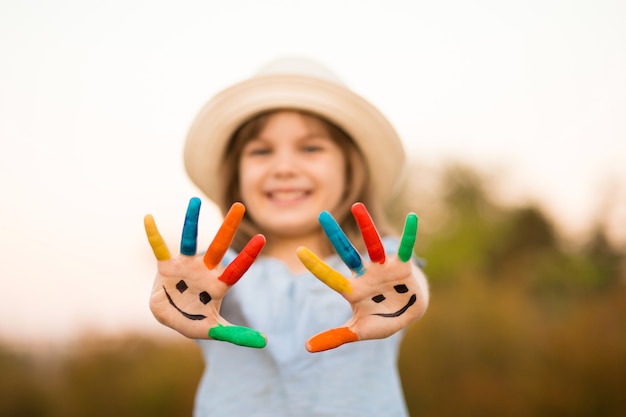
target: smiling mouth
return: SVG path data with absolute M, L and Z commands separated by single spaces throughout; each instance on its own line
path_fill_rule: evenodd
M 170 304 L 177 310 L 185 317 L 191 320 L 202 320 L 206 318 L 206 316 L 201 314 L 191 314 L 187 313 L 179 308 L 174 302 L 173 300 L 167 291 L 165 287 L 163 287 L 163 289 Z
M 391 313 L 377 313 L 371 314 L 382 317 L 387 317 L 391 318 L 400 316 L 401 315 L 406 312 L 408 308 L 412 306 L 416 301 L 417 296 L 414 293 L 410 298 L 406 305 L 399 310 L 395 312 Z
M 302 190 L 278 190 L 272 191 L 267 193 L 267 197 L 271 200 L 278 203 L 285 202 L 291 202 L 298 201 L 308 196 L 310 192 Z

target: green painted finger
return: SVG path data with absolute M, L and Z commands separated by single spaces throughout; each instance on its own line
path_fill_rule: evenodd
M 415 243 L 418 226 L 418 219 L 417 215 L 413 213 L 409 213 L 406 218 L 403 232 L 400 244 L 398 251 L 398 255 L 399 259 L 403 262 L 407 262 L 412 257 L 414 244 Z
M 260 332 L 243 326 L 224 326 L 219 324 L 209 330 L 208 335 L 212 339 L 229 342 L 241 346 L 255 348 L 262 348 L 266 346 L 268 340 Z

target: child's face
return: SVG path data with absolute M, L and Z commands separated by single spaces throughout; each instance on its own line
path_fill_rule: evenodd
M 261 132 L 244 146 L 239 166 L 239 172 L 241 196 L 250 216 L 265 233 L 277 236 L 294 236 L 306 234 L 320 227 L 317 218 L 321 210 L 332 210 L 339 204 L 343 196 L 346 182 L 346 160 L 340 147 L 330 138 L 323 125 L 318 121 L 295 112 L 283 111 L 271 115 Z

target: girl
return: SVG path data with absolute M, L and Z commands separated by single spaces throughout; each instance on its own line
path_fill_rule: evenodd
M 383 217 L 384 207 L 391 203 L 403 170 L 404 156 L 398 135 L 376 108 L 341 84 L 333 74 L 315 62 L 299 59 L 280 59 L 253 77 L 222 91 L 203 108 L 190 128 L 185 149 L 185 165 L 190 178 L 225 213 L 225 221 L 204 256 L 196 256 L 196 238 L 200 199 L 191 199 L 182 235 L 180 256 L 171 257 L 150 215 L 145 218 L 146 231 L 159 265 L 149 307 L 160 322 L 199 342 L 207 366 L 196 395 L 195 416 L 407 416 L 397 370 L 397 354 L 403 328 L 424 314 L 428 303 L 427 280 L 411 258 L 417 225 L 416 215 L 409 213 L 401 240 L 390 231 Z

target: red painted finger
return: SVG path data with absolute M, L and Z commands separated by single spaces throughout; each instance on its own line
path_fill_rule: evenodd
M 262 249 L 265 244 L 266 240 L 264 236 L 259 234 L 252 237 L 251 239 L 237 256 L 225 269 L 218 279 L 227 284 L 228 285 L 234 285 L 239 280 L 252 264 Z
M 374 224 L 372 219 L 363 203 L 357 202 L 352 207 L 352 213 L 360 230 L 369 255 L 371 261 L 382 264 L 385 262 L 385 251 L 379 234 Z
M 347 343 L 354 342 L 359 340 L 357 334 L 352 331 L 347 327 L 342 327 L 325 331 L 314 336 L 309 339 L 306 344 L 306 349 L 310 352 L 314 353 L 332 349 Z
M 218 265 L 231 244 L 237 229 L 243 217 L 245 210 L 243 203 L 235 202 L 226 215 L 222 224 L 206 252 L 204 256 L 204 262 L 208 269 L 213 269 Z

